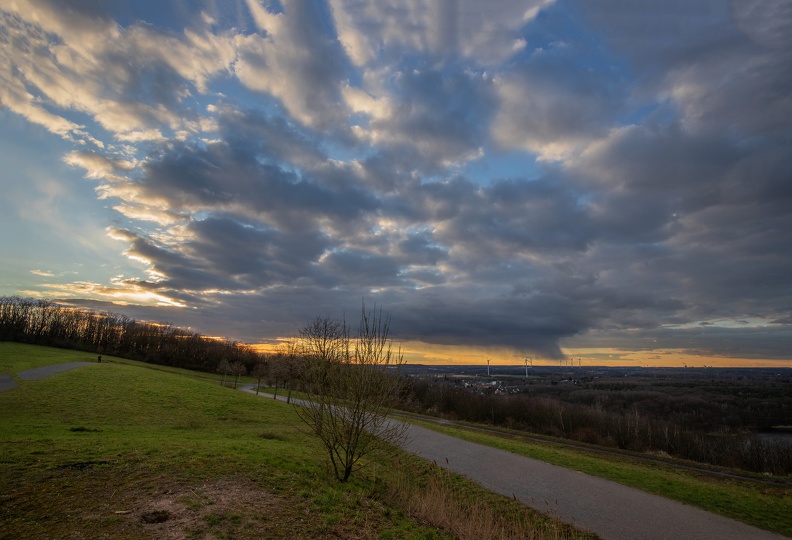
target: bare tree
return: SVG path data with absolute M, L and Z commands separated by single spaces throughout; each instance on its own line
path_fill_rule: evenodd
M 286 402 L 291 404 L 292 389 L 293 391 L 295 385 L 300 379 L 303 369 L 303 358 L 294 346 L 289 346 L 284 354 L 284 360 L 283 365 L 285 386 L 287 390 L 287 395 Z
M 241 362 L 235 362 L 231 364 L 230 363 L 229 372 L 235 376 L 233 389 L 236 389 L 237 387 L 239 377 L 247 374 L 247 369 L 245 365 Z
M 367 312 L 363 304 L 358 335 L 351 340 L 349 329 L 344 320 L 317 318 L 302 329 L 296 342 L 303 358 L 302 382 L 306 394 L 297 410 L 300 417 L 321 440 L 327 452 L 337 479 L 344 483 L 362 465 L 362 459 L 376 452 L 388 451 L 405 439 L 406 427 L 403 423 L 387 418 L 393 409 L 404 380 L 398 369 L 403 363 L 403 357 L 400 350 L 393 350 L 389 336 L 390 318 L 377 311 Z
M 302 382 L 313 395 L 319 396 L 328 394 L 330 389 L 330 378 L 350 357 L 350 340 L 349 329 L 344 319 L 338 320 L 327 317 L 317 317 L 299 331 L 299 339 L 292 341 L 291 350 L 298 356 L 302 356 L 305 360 Z M 315 404 L 317 409 L 313 415 L 313 422 L 308 422 L 315 430 L 317 434 L 321 436 L 324 416 L 325 399 L 316 399 Z
M 217 372 L 223 374 L 223 378 L 221 382 L 221 386 L 225 386 L 225 379 L 231 368 L 231 366 L 227 359 L 222 359 L 217 368 Z
M 270 366 L 269 377 L 274 385 L 274 398 L 277 399 L 278 390 L 282 385 L 287 391 L 287 403 L 291 402 L 291 394 L 295 384 L 299 377 L 300 373 L 300 359 L 295 350 L 295 346 L 294 342 L 290 342 L 285 345 L 274 355 L 270 358 Z
M 263 379 L 269 375 L 269 361 L 263 357 L 261 360 L 256 363 L 251 371 L 251 375 L 257 380 L 256 390 L 256 394 L 258 396 L 261 385 Z

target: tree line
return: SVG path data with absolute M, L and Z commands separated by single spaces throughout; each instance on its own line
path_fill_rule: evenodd
M 251 370 L 260 360 L 260 356 L 250 347 L 236 342 L 214 339 L 164 323 L 141 322 L 122 315 L 63 306 L 52 301 L 14 297 L 0 297 L 0 340 L 72 349 L 94 353 L 118 356 L 146 362 L 214 373 L 223 361 L 244 365 Z
M 698 462 L 756 472 L 786 475 L 792 473 L 792 442 L 765 439 L 755 433 L 694 429 L 671 420 L 664 420 L 640 411 L 637 407 L 620 410 L 605 409 L 600 402 L 592 406 L 565 402 L 557 398 L 541 396 L 481 394 L 447 382 L 415 378 L 411 383 L 410 401 L 402 407 L 415 412 L 459 420 L 500 426 L 603 446 L 638 452 L 658 453 Z

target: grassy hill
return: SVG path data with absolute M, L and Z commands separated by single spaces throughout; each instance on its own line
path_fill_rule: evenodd
M 388 463 L 373 462 L 348 484 L 335 483 L 317 441 L 304 432 L 291 406 L 219 386 L 217 377 L 106 357 L 102 362 L 35 381 L 17 380 L 17 387 L 0 393 L 0 539 L 91 538 L 386 538 L 586 538 L 582 534 L 405 454 Z M 97 359 L 86 353 L 0 342 L 0 374 L 12 374 L 49 364 Z

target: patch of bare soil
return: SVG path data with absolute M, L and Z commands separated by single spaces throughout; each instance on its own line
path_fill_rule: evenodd
M 199 485 L 166 487 L 159 495 L 137 500 L 139 507 L 133 510 L 121 510 L 116 513 L 140 524 L 151 537 L 166 540 L 198 540 L 222 538 L 246 538 L 277 537 L 288 520 L 285 503 L 247 479 L 221 479 Z

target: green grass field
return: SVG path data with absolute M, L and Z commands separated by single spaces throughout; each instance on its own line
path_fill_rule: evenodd
M 318 442 L 304 432 L 291 406 L 219 386 L 219 376 L 193 373 L 104 356 L 102 362 L 35 381 L 17 380 L 17 387 L 0 393 L 0 539 L 101 538 L 127 539 L 150 538 L 437 538 L 494 537 L 499 527 L 511 527 L 513 534 L 497 533 L 502 538 L 590 538 L 412 457 L 401 454 L 384 465 L 373 462 L 345 485 L 333 480 Z M 0 342 L 0 373 L 11 374 L 53 363 L 96 360 L 93 354 Z

